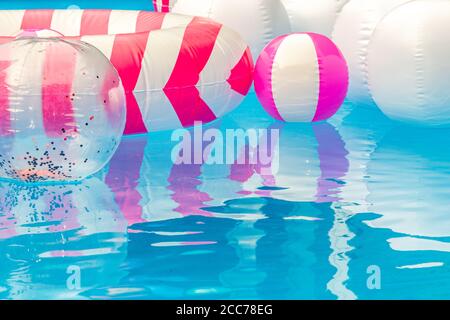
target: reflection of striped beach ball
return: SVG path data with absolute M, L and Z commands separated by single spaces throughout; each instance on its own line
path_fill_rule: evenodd
M 107 58 L 94 47 L 85 43 L 76 41 L 65 41 L 58 38 L 20 38 L 0 46 L 0 177 L 16 179 L 29 182 L 50 181 L 68 181 L 79 180 L 100 170 L 110 158 L 115 150 L 122 135 L 125 123 L 125 103 L 124 92 L 118 74 Z
M 269 114 L 276 119 L 291 122 L 305 122 L 326 120 L 335 114 L 344 101 L 348 87 L 348 71 L 346 62 L 338 48 L 327 37 L 312 33 L 296 33 L 279 37 L 265 47 L 256 64 L 255 75 L 255 90 L 262 105 Z

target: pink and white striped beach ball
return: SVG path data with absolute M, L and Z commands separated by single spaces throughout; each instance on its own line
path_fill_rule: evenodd
M 21 38 L 10 42 L 0 45 L 0 177 L 28 182 L 67 181 L 77 181 L 97 172 L 109 161 L 118 146 L 124 130 L 126 116 L 125 95 L 118 73 L 111 63 L 98 49 L 84 42 L 54 38 Z
M 275 119 L 288 122 L 314 122 L 328 119 L 336 113 L 344 101 L 348 87 L 348 70 L 346 61 L 340 51 L 330 39 L 322 35 L 311 33 L 295 33 L 278 37 L 266 46 L 257 61 L 255 71 L 255 90 L 258 97 L 265 110 Z

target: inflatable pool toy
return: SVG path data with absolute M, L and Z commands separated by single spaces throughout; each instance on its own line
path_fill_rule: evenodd
M 373 103 L 367 85 L 367 58 L 369 42 L 373 32 L 382 18 L 394 8 L 411 0 L 350 0 L 343 8 L 336 21 L 332 35 L 332 39 L 341 50 L 347 61 L 349 68 L 350 79 L 349 90 L 347 97 L 349 101 L 362 105 L 372 105 Z
M 64 36 L 60 33 L 54 30 L 48 29 L 25 29 L 13 35 L 12 36 L 16 38 L 23 38 L 32 37 L 45 38 L 62 37 Z
M 330 37 L 338 15 L 342 8 L 349 0 L 313 0 L 315 1 L 307 0 L 281 0 L 284 5 L 289 17 L 292 32 L 310 32 L 322 34 Z
M 178 0 L 153 0 L 153 5 L 155 13 L 156 12 L 170 12 L 173 6 L 176 2 Z
M 399 7 L 387 15 L 379 24 L 372 38 L 368 55 L 368 74 L 369 88 L 378 107 L 390 118 L 414 124 L 435 126 L 444 125 L 450 125 L 450 97 L 449 93 L 450 83 L 450 39 L 448 35 L 450 28 L 450 2 L 441 0 L 430 1 L 414 1 Z
M 335 114 L 344 101 L 348 86 L 348 71 L 345 59 L 331 40 L 324 36 L 312 33 L 295 33 L 279 37 L 266 46 L 257 61 L 255 69 L 255 91 L 261 103 L 267 112 L 275 119 L 290 122 L 305 122 L 326 120 Z
M 100 51 L 91 45 L 83 42 L 58 38 L 20 38 L 0 46 L 0 177 L 28 182 L 67 181 L 78 181 L 97 172 L 107 163 L 114 153 L 122 137 L 126 118 L 125 95 L 119 76 L 113 66 Z
M 290 28 L 289 19 L 285 9 L 280 0 L 256 0 L 251 1 L 247 0 L 177 0 L 173 6 L 172 12 L 182 14 L 207 17 L 224 24 L 239 33 L 249 45 L 254 59 L 256 59 L 266 44 L 276 37 L 290 32 Z
M 69 39 L 81 40 L 97 47 L 111 62 L 119 73 L 127 95 L 127 118 L 125 134 L 141 133 L 192 126 L 197 121 L 204 123 L 210 122 L 224 115 L 238 105 L 247 93 L 252 83 L 253 62 L 247 46 L 237 33 L 209 19 L 165 13 L 140 11 L 100 10 L 0 10 L 0 35 L 8 36 L 29 28 L 50 28 L 63 34 Z M 0 38 L 0 42 L 8 42 L 9 38 Z

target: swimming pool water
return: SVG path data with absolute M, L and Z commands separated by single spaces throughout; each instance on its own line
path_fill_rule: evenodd
M 153 10 L 152 0 L 137 0 L 119 1 L 97 0 L 38 0 L 34 1 L 24 0 L 14 0 L 10 1 L 0 1 L 0 10 L 29 9 L 65 9 L 71 7 L 77 7 L 85 9 L 93 8 L 93 9 L 97 8 L 102 9 L 106 8 L 113 9 L 136 10 Z
M 171 153 L 177 142 L 171 141 L 171 132 L 125 137 L 117 153 L 104 171 L 78 185 L 32 187 L 0 182 L 0 298 L 5 299 L 260 299 L 386 299 L 450 298 L 450 153 L 448 147 L 449 130 L 409 128 L 388 120 L 378 110 L 347 104 L 328 123 L 310 124 L 281 124 L 273 121 L 264 114 L 254 94 L 250 94 L 242 105 L 231 114 L 207 127 L 217 129 L 225 135 L 227 129 L 279 129 L 279 138 L 271 141 L 269 147 L 275 154 L 269 171 L 257 164 L 172 164 Z M 248 145 L 241 150 L 256 150 L 265 146 Z

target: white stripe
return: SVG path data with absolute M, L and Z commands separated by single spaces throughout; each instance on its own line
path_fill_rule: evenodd
M 55 10 L 53 14 L 50 28 L 57 31 L 61 33 L 65 36 L 80 36 L 81 21 L 84 10 L 74 9 L 72 10 Z
M 132 33 L 136 32 L 137 19 L 140 12 L 141 11 L 133 10 L 128 11 L 124 10 L 112 10 L 110 15 L 108 29 L 108 34 L 115 34 Z
M 13 36 L 17 34 L 21 29 L 21 27 L 25 11 L 23 10 L 14 10 L 10 11 L 0 11 L 0 30 L 1 36 Z
M 319 94 L 319 69 L 317 55 L 313 41 L 307 34 L 294 34 L 285 38 L 278 49 L 273 63 L 272 72 L 272 89 L 275 103 L 279 112 L 285 121 L 311 121 L 315 115 Z

